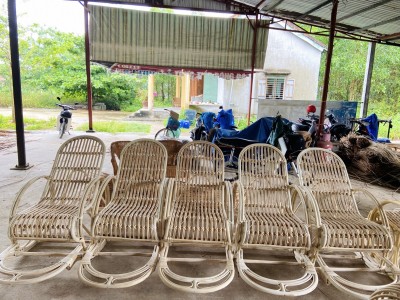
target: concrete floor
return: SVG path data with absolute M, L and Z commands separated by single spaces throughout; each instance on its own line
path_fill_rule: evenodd
M 124 289 L 115 289 L 109 290 L 90 287 L 84 284 L 78 279 L 77 272 L 79 260 L 72 269 L 44 282 L 27 286 L 22 285 L 0 285 L 0 299 L 97 299 L 159 299 L 163 298 L 170 299 L 266 299 L 283 299 L 283 298 L 259 292 L 246 284 L 239 277 L 237 273 L 232 283 L 226 288 L 221 291 L 210 294 L 200 295 L 179 292 L 169 288 L 162 283 L 157 273 L 153 273 L 148 280 L 137 286 Z M 7 235 L 8 217 L 12 202 L 16 193 L 27 181 L 35 176 L 48 174 L 58 147 L 70 136 L 66 135 L 61 141 L 58 137 L 57 132 L 26 133 L 26 144 L 27 162 L 34 167 L 24 171 L 9 170 L 17 163 L 17 151 L 15 146 L 7 149 L 0 150 L 0 201 L 1 205 L 0 216 L 0 251 L 6 248 L 9 243 Z M 320 275 L 320 281 L 317 289 L 310 294 L 298 298 L 303 299 L 354 299 L 330 285 L 325 284 Z M 381 200 L 392 199 L 400 201 L 400 194 L 382 188 L 359 182 L 353 180 L 353 185 L 360 188 L 366 188 Z M 121 140 L 130 140 L 141 137 L 152 137 L 152 135 L 126 134 L 115 135 L 102 133 L 93 133 L 103 140 L 108 147 L 112 141 Z M 110 153 L 108 152 L 104 167 L 105 172 L 112 173 L 112 167 L 110 161 Z M 362 213 L 367 213 L 372 206 L 366 203 L 360 202 Z M 82 132 L 73 132 L 71 136 L 85 134 Z

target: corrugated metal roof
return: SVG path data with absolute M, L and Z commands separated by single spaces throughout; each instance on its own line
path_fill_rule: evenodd
M 337 29 L 342 33 L 380 42 L 385 42 L 400 45 L 400 0 L 339 0 L 337 20 Z M 291 21 L 295 21 L 329 28 L 331 15 L 332 1 L 320 0 L 264 0 L 261 12 L 273 17 L 280 17 Z M 241 1 L 246 2 L 250 5 L 253 1 Z
M 111 3 L 120 3 L 159 7 L 163 7 L 181 9 L 187 9 L 201 11 L 215 11 L 248 14 L 253 14 L 260 13 L 275 18 L 279 18 L 294 22 L 318 26 L 318 27 L 329 28 L 331 15 L 332 4 L 333 0 L 242 0 L 238 1 L 228 0 L 102 0 L 100 1 L 90 1 L 90 3 L 98 2 Z M 339 0 L 337 20 L 337 32 L 341 33 L 350 38 L 360 39 L 392 44 L 400 46 L 400 0 Z

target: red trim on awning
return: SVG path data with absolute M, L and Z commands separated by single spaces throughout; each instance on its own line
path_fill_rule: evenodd
M 117 72 L 139 74 L 144 75 L 159 74 L 163 74 L 180 75 L 189 74 L 191 78 L 201 78 L 205 74 L 210 74 L 226 79 L 239 79 L 244 78 L 250 75 L 252 71 L 238 70 L 228 70 L 210 69 L 188 68 L 165 67 L 161 66 L 148 66 L 132 64 L 120 63 L 115 63 L 111 66 L 111 70 Z

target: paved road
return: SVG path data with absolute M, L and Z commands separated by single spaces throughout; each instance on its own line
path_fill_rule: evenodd
M 164 119 L 148 119 L 132 118 L 133 112 L 109 111 L 93 111 L 93 115 L 92 117 L 93 123 L 101 121 L 129 121 L 142 122 L 151 125 L 151 129 L 150 133 L 154 134 L 160 129 L 164 126 Z M 51 118 L 57 117 L 60 111 L 59 109 L 37 109 L 27 108 L 29 109 L 24 109 L 23 114 L 25 118 L 31 118 L 38 119 L 47 120 Z M 88 111 L 84 109 L 73 110 L 72 123 L 72 127 L 77 126 L 84 123 L 88 123 Z M 7 116 L 11 116 L 12 112 L 11 108 L 0 108 L 0 115 Z

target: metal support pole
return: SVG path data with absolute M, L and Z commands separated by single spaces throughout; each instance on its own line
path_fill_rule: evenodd
M 318 126 L 317 135 L 318 140 L 322 132 L 324 123 L 327 99 L 329 86 L 330 72 L 331 63 L 333 51 L 335 31 L 336 25 L 337 12 L 339 3 L 339 0 L 333 0 L 333 6 L 331 14 L 330 30 L 328 47 L 326 64 L 323 89 L 322 94 L 322 101 L 321 105 L 319 122 Z
M 360 117 L 364 119 L 367 115 L 369 99 L 371 83 L 373 68 L 375 56 L 376 44 L 375 42 L 370 42 L 372 43 L 369 43 L 366 66 L 364 78 L 362 96 L 362 101 L 360 111 Z
M 89 20 L 88 1 L 86 0 L 84 2 L 84 11 L 85 33 L 85 55 L 86 65 L 87 87 L 88 109 L 88 118 L 89 128 L 86 132 L 94 132 L 92 124 L 92 93 L 91 78 L 90 57 L 90 52 L 89 31 Z
M 19 59 L 18 36 L 18 31 L 16 9 L 16 0 L 8 0 L 8 8 L 9 30 L 12 74 L 13 92 L 15 113 L 16 135 L 17 144 L 18 164 L 12 169 L 19 170 L 25 170 L 31 167 L 26 162 L 25 140 L 24 135 L 23 109 L 22 100 L 21 85 L 20 68 Z
M 258 14 L 256 14 L 255 25 L 254 27 L 253 25 L 253 34 L 254 32 L 253 41 L 252 51 L 251 66 L 252 64 L 250 83 L 250 95 L 248 108 L 247 125 L 250 125 L 251 110 L 252 100 L 253 88 L 254 72 L 256 55 L 257 39 L 258 19 Z

